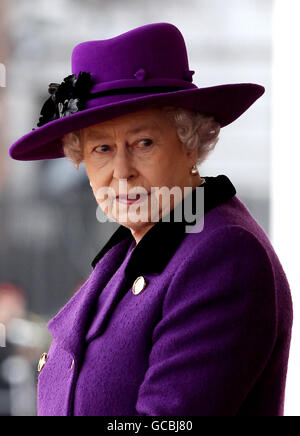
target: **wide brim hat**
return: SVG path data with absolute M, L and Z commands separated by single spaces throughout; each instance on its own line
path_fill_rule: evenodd
M 72 53 L 72 74 L 66 77 L 61 84 L 51 83 L 48 88 L 50 96 L 43 105 L 37 126 L 10 146 L 9 153 L 11 158 L 24 161 L 61 158 L 65 156 L 63 152 L 61 139 L 65 134 L 126 114 L 154 106 L 174 106 L 190 109 L 213 116 L 223 127 L 233 122 L 245 112 L 265 91 L 263 86 L 251 83 L 243 83 L 225 84 L 207 87 L 197 87 L 193 82 L 194 71 L 189 69 L 188 58 L 184 39 L 178 28 L 170 23 L 153 23 L 133 29 L 110 39 L 89 41 L 83 42 L 75 46 Z

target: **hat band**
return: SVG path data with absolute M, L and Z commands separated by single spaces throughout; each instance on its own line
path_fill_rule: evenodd
M 142 87 L 141 86 L 137 87 L 117 88 L 107 90 L 99 91 L 95 93 L 91 94 L 90 93 L 86 100 L 96 99 L 94 98 L 102 97 L 125 94 L 151 93 L 163 93 L 175 91 L 184 90 L 184 88 L 177 86 L 148 86 Z

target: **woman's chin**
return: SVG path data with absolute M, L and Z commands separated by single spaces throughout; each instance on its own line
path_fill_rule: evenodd
M 129 228 L 134 231 L 142 229 L 153 225 L 155 223 L 139 221 L 138 222 L 134 222 L 127 219 L 127 220 L 118 219 L 114 218 L 118 223 L 124 226 Z

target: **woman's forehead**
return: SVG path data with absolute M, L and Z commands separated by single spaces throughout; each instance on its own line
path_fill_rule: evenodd
M 126 134 L 131 134 L 138 133 L 144 130 L 161 131 L 167 122 L 167 120 L 162 116 L 161 112 L 153 109 L 151 112 L 150 110 L 144 111 L 140 111 L 123 116 L 119 117 L 96 124 L 95 124 L 84 129 L 85 133 L 85 137 L 90 140 L 95 138 L 99 139 L 100 136 L 105 135 L 110 133 L 112 129 L 121 129 Z

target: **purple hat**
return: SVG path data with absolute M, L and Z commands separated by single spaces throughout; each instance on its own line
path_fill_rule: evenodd
M 64 157 L 61 138 L 64 134 L 123 115 L 153 106 L 169 105 L 191 109 L 214 116 L 222 127 L 231 123 L 247 110 L 264 92 L 264 87 L 252 83 L 230 84 L 199 88 L 195 85 L 192 77 L 194 73 L 189 68 L 185 42 L 181 33 L 177 27 L 169 23 L 153 23 L 136 28 L 110 39 L 89 41 L 78 44 L 72 52 L 72 74 L 65 78 L 61 84 L 51 83 L 48 90 L 50 96 L 43 106 L 37 127 L 11 145 L 9 152 L 10 157 L 17 160 L 32 160 L 51 159 Z

